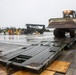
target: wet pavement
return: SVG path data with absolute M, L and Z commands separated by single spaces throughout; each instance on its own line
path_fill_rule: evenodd
M 52 39 L 53 35 L 53 33 L 51 32 L 45 32 L 45 33 L 41 35 L 42 34 L 38 35 L 6 35 L 0 34 L 0 42 L 10 43 L 15 44 L 27 45 L 39 43 L 41 41 L 48 41 Z
M 0 34 L 0 56 L 2 56 L 13 51 L 20 49 L 24 47 L 26 47 L 32 44 L 38 44 L 42 41 L 47 41 L 52 40 L 53 34 L 50 32 L 45 32 L 42 36 L 41 34 L 39 35 L 6 35 Z

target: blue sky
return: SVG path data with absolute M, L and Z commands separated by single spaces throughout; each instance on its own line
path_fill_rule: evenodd
M 16 28 L 20 27 L 22 28 L 26 26 L 24 25 L 28 23 L 37 24 L 42 24 L 46 25 L 47 28 L 48 24 L 48 20 L 51 18 L 56 18 L 54 17 L 58 18 L 56 17 L 62 17 L 62 11 L 65 10 L 70 9 L 68 10 L 72 9 L 70 10 L 76 10 L 76 0 L 72 1 L 74 0 L 0 0 L 0 27 L 18 27 Z

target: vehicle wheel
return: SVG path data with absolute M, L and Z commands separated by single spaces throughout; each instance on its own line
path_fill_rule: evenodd
M 59 29 L 55 29 L 54 32 L 54 36 L 57 37 L 61 37 L 61 38 L 65 37 L 65 32 L 60 31 Z
M 60 36 L 59 33 L 58 29 L 55 29 L 53 34 L 54 34 L 55 37 L 59 37 Z
M 25 29 L 24 34 L 28 34 L 27 29 L 26 31 Z
M 60 38 L 61 36 L 62 38 L 65 37 L 65 32 L 61 32 L 59 31 Z
M 70 30 L 70 37 L 75 37 L 75 30 Z
M 41 34 L 43 34 L 43 31 L 38 32 Z

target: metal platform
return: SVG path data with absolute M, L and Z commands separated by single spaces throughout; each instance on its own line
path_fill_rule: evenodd
M 10 64 L 14 66 L 16 66 L 30 70 L 35 71 L 38 73 L 42 72 L 47 66 L 55 60 L 57 56 L 60 56 L 58 55 L 62 52 L 60 51 L 66 47 L 68 47 L 69 48 L 76 40 L 75 38 L 64 38 L 60 39 L 56 38 L 54 38 L 50 41 L 42 41 L 38 44 L 33 44 L 27 47 L 24 46 L 23 48 L 21 45 L 21 48 L 14 50 L 16 51 L 10 52 L 6 54 L 1 57 L 0 58 L 0 62 L 5 63 L 7 64 L 5 65 Z M 9 49 L 9 46 L 8 47 Z
M 26 45 L 21 45 L 8 43 L 0 42 L 0 56 L 4 56 L 6 54 L 19 49 L 24 47 Z

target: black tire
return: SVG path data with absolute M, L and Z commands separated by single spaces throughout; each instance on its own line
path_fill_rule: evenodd
M 57 37 L 61 37 L 61 38 L 65 37 L 65 32 L 64 32 L 59 29 L 55 29 L 54 32 L 54 36 Z
M 24 34 L 28 34 L 28 31 L 26 30 L 25 29 Z
M 42 32 L 39 34 L 43 34 L 43 32 Z
M 40 35 L 41 34 L 45 33 L 43 31 L 39 31 Z
M 70 32 L 70 37 L 73 37 L 71 38 L 75 37 L 75 30 L 71 29 Z
M 58 29 L 54 29 L 54 33 L 53 33 L 55 37 L 59 37 L 59 33 Z
M 65 37 L 65 32 L 63 32 L 59 31 L 60 38 L 61 36 L 62 38 Z

